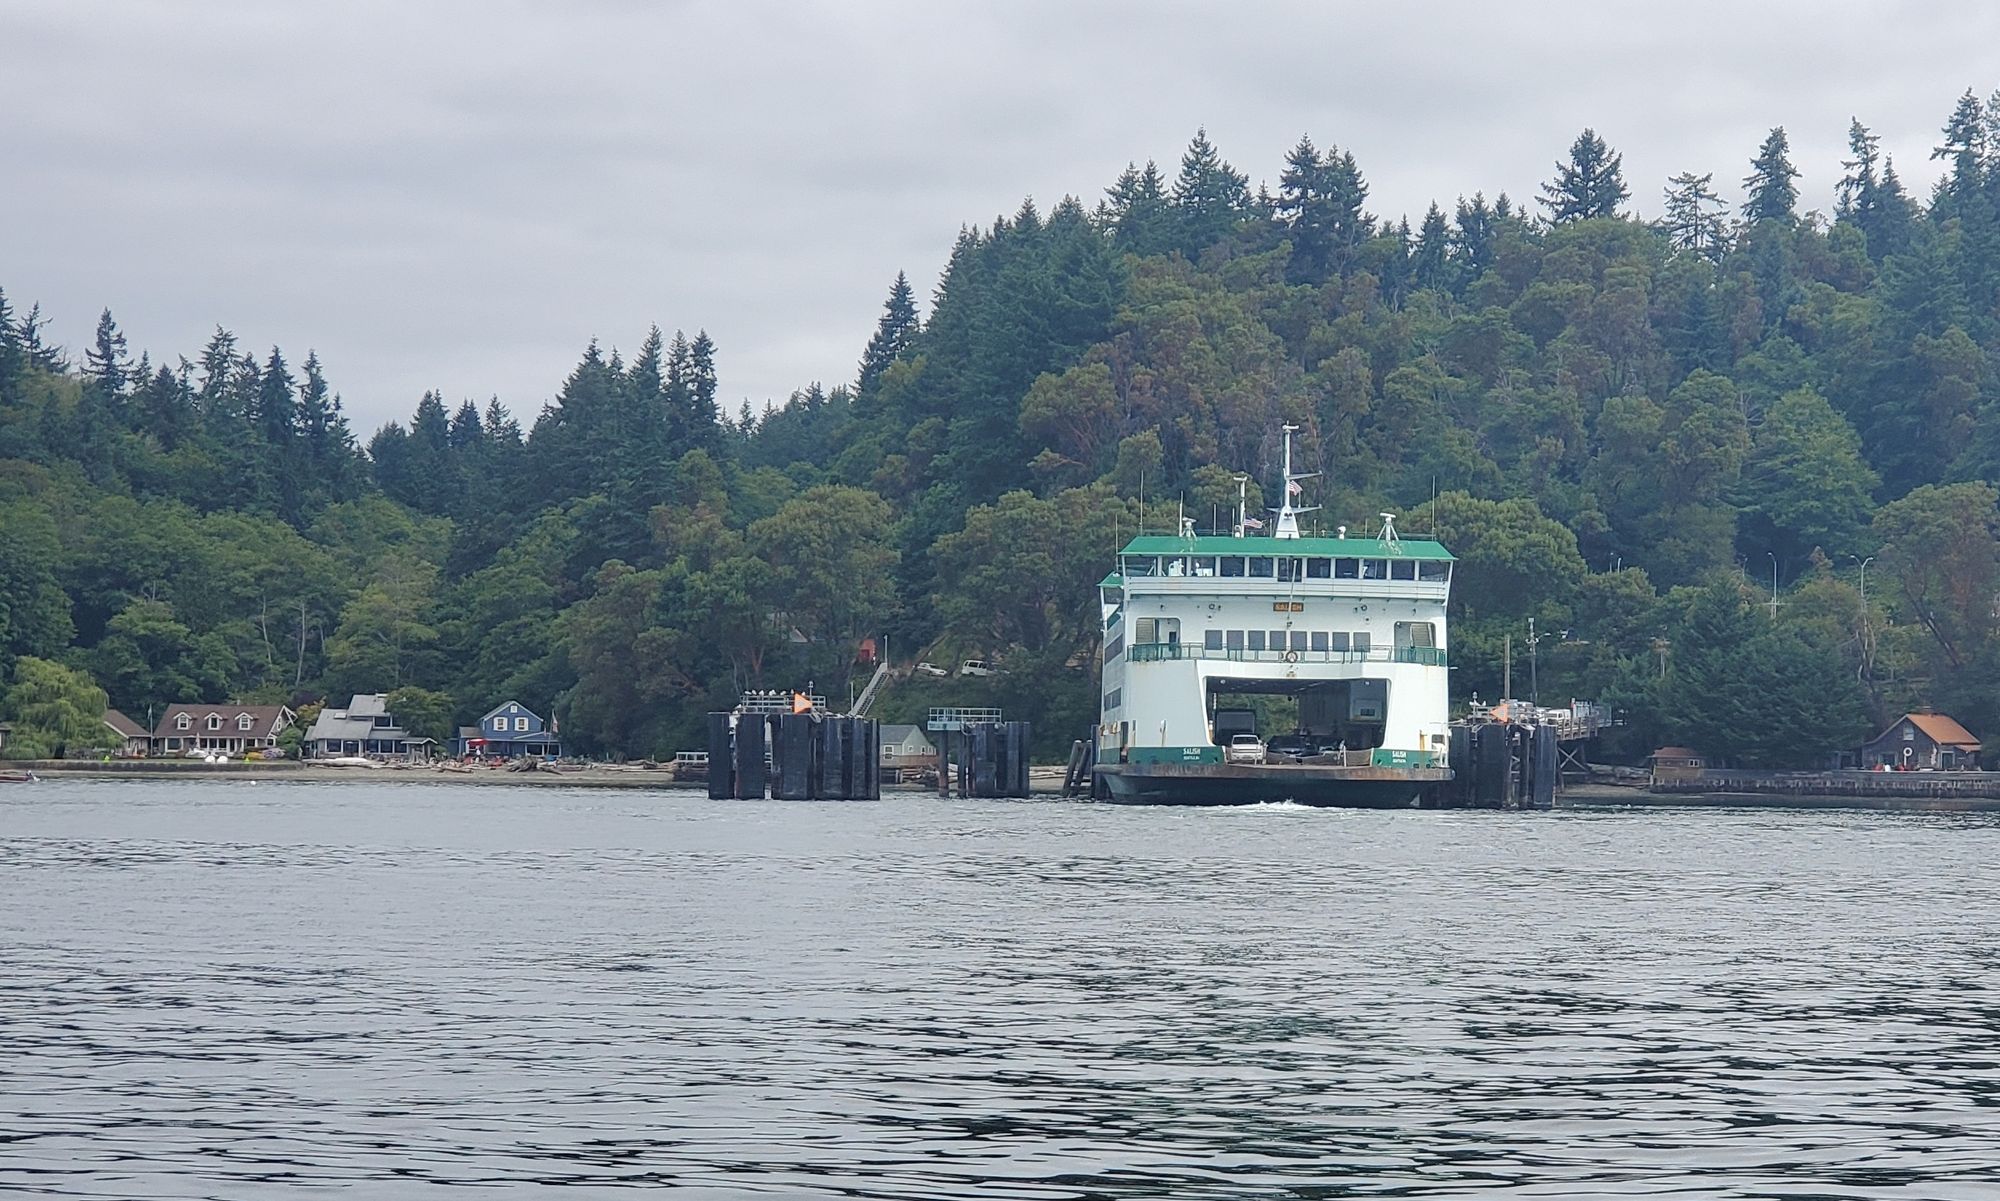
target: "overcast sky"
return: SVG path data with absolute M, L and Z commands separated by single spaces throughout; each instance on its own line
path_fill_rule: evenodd
M 19 310 L 40 301 L 54 338 L 80 352 L 108 305 L 138 351 L 194 357 L 218 323 L 261 356 L 277 343 L 295 363 L 316 348 L 363 436 L 435 387 L 451 401 L 497 395 L 526 421 L 550 398 L 591 337 L 631 352 L 650 324 L 710 331 L 725 401 L 761 405 L 813 380 L 848 381 L 897 269 L 927 297 L 959 226 L 1072 193 L 1093 204 L 1127 161 L 1156 158 L 1169 175 L 1199 125 L 1254 183 L 1275 180 L 1283 153 L 1302 132 L 1356 153 L 1376 212 L 1393 218 L 1477 190 L 1529 199 L 1581 127 L 1592 125 L 1622 154 L 1638 211 L 1657 215 L 1663 181 L 1678 171 L 1710 172 L 1732 200 L 1768 127 L 1787 127 L 1806 206 L 1829 209 L 1851 115 L 1874 127 L 1913 191 L 1928 192 L 1936 133 L 1961 91 L 2000 88 L 2000 6 L 1899 4 L 1621 4 L 1369 3 L 764 5 L 740 3 L 331 3 L 0 1 L 0 286 Z

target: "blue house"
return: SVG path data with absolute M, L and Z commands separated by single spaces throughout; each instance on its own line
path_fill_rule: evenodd
M 477 726 L 460 726 L 455 748 L 459 757 L 513 758 L 525 756 L 542 757 L 558 757 L 562 754 L 559 737 L 545 730 L 543 719 L 516 701 L 509 701 L 486 714 Z

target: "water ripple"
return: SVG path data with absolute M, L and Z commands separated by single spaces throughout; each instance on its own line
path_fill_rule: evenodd
M 365 785 L 62 784 L 11 792 L 0 810 L 0 1191 L 59 1197 L 266 1197 L 308 1188 L 393 1199 L 436 1184 L 472 1198 L 536 1188 L 675 1188 L 695 1197 L 1011 1198 L 1482 1197 L 1986 1198 L 2000 1193 L 1999 824 L 1966 816 L 1676 812 L 1575 815 L 1321 813 L 1282 806 L 1211 812 L 899 799 L 852 806 L 711 803 L 700 797 Z

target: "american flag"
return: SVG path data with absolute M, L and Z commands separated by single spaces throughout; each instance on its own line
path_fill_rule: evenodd
M 1254 518 L 1244 518 L 1243 525 L 1247 528 L 1262 529 L 1264 524 L 1260 519 Z
M 1297 495 L 1302 493 L 1302 486 L 1295 480 L 1290 480 L 1287 486 L 1289 495 Z

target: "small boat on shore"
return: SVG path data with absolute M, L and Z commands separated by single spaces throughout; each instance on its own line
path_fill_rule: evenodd
M 39 778 L 32 770 L 0 770 L 0 783 L 26 783 L 37 782 Z

